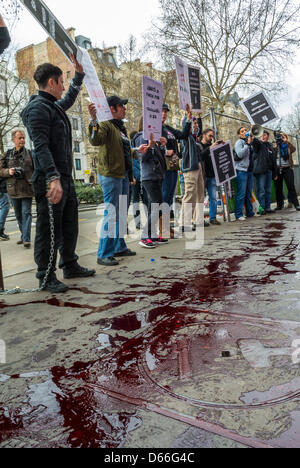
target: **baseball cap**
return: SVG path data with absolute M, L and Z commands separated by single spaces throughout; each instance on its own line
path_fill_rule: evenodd
M 128 100 L 119 98 L 121 97 L 115 96 L 111 96 L 107 98 L 108 103 L 110 107 L 113 106 L 115 107 L 119 105 L 120 106 L 126 106 L 128 104 Z
M 168 111 L 166 112 L 170 112 L 170 109 L 168 105 L 167 104 L 163 104 L 163 110 Z

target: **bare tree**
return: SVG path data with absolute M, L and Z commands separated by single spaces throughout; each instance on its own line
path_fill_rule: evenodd
M 287 132 L 300 135 L 300 100 L 299 103 L 298 101 L 294 107 L 293 105 L 292 111 L 284 120 L 284 127 Z
M 287 64 L 300 43 L 299 38 L 300 29 L 299 18 L 300 7 L 299 0 L 184 0 L 160 0 L 162 11 L 162 16 L 159 23 L 155 24 L 156 31 L 152 35 L 152 43 L 160 50 L 172 55 L 179 55 L 190 63 L 200 65 L 207 91 L 207 97 L 211 98 L 211 103 L 218 106 L 219 110 L 223 111 L 229 95 L 242 88 L 250 90 L 258 86 L 262 89 L 269 90 L 276 88 L 279 92 Z
M 10 133 L 15 129 L 23 126 L 20 113 L 26 105 L 28 101 L 28 87 L 26 83 L 15 75 L 13 72 L 8 69 L 6 62 L 0 62 L 0 153 L 4 152 L 5 141 Z

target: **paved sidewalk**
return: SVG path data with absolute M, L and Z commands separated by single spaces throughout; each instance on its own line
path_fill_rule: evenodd
M 200 250 L 186 250 L 186 240 L 176 240 L 153 251 L 144 250 L 133 244 L 139 254 L 136 258 L 122 259 L 119 267 L 106 269 L 98 266 L 96 278 L 80 281 L 67 281 L 71 288 L 67 294 L 54 297 L 45 293 L 3 297 L 0 312 L 0 339 L 6 342 L 6 364 L 0 364 L 0 447 L 122 447 L 139 448 L 252 447 L 300 447 L 300 370 L 297 343 L 300 338 L 300 261 L 299 238 L 300 214 L 287 210 L 277 214 L 241 223 L 232 223 L 205 230 L 205 245 Z M 92 242 L 96 252 L 97 237 L 88 237 L 92 225 L 83 223 L 80 244 L 83 253 L 88 242 Z M 27 288 L 33 285 L 33 271 L 18 275 L 18 285 Z M 81 264 L 95 268 L 96 253 L 81 256 Z M 7 277 L 6 287 L 16 287 L 16 277 Z

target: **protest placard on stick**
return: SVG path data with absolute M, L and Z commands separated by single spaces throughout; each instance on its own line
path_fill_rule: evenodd
M 163 96 L 163 87 L 162 83 L 145 76 L 143 76 L 143 138 L 146 140 L 150 140 L 151 134 L 154 134 L 156 141 L 159 141 L 162 135 L 162 118 Z
M 278 115 L 264 92 L 260 92 L 255 94 L 241 102 L 241 105 L 243 109 L 250 121 L 254 125 L 259 125 L 263 126 L 272 122 L 278 119 Z
M 20 0 L 24 5 L 34 17 L 47 33 L 54 41 L 58 46 L 67 58 L 69 61 L 70 59 L 69 54 L 72 53 L 80 63 L 81 59 L 81 52 L 77 45 L 69 35 L 65 29 L 47 6 L 42 0 Z
M 99 122 L 107 121 L 113 119 L 113 117 L 104 92 L 98 77 L 97 73 L 87 50 L 80 48 L 82 55 L 81 63 L 86 74 L 84 79 L 84 83 L 88 92 L 90 100 L 95 104 L 97 111 L 97 118 Z
M 200 68 L 188 65 L 182 60 L 179 57 L 175 57 L 176 68 L 178 84 L 179 98 L 180 109 L 185 110 L 188 104 L 193 110 L 197 112 L 201 112 L 202 108 L 201 101 L 201 73 Z
M 216 179 L 217 187 L 222 185 L 237 177 L 232 146 L 231 142 L 229 140 L 224 144 L 211 148 L 211 157 Z

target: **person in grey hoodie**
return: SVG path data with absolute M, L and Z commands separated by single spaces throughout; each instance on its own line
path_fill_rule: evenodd
M 246 208 L 246 214 L 248 218 L 256 216 L 253 210 L 252 202 L 251 201 L 253 188 L 254 178 L 253 172 L 254 168 L 253 155 L 253 151 L 254 137 L 246 135 L 248 131 L 245 127 L 241 127 L 238 131 L 239 140 L 235 143 L 235 154 L 237 177 L 236 209 L 235 213 L 237 221 L 244 221 L 243 208 L 245 204 Z

